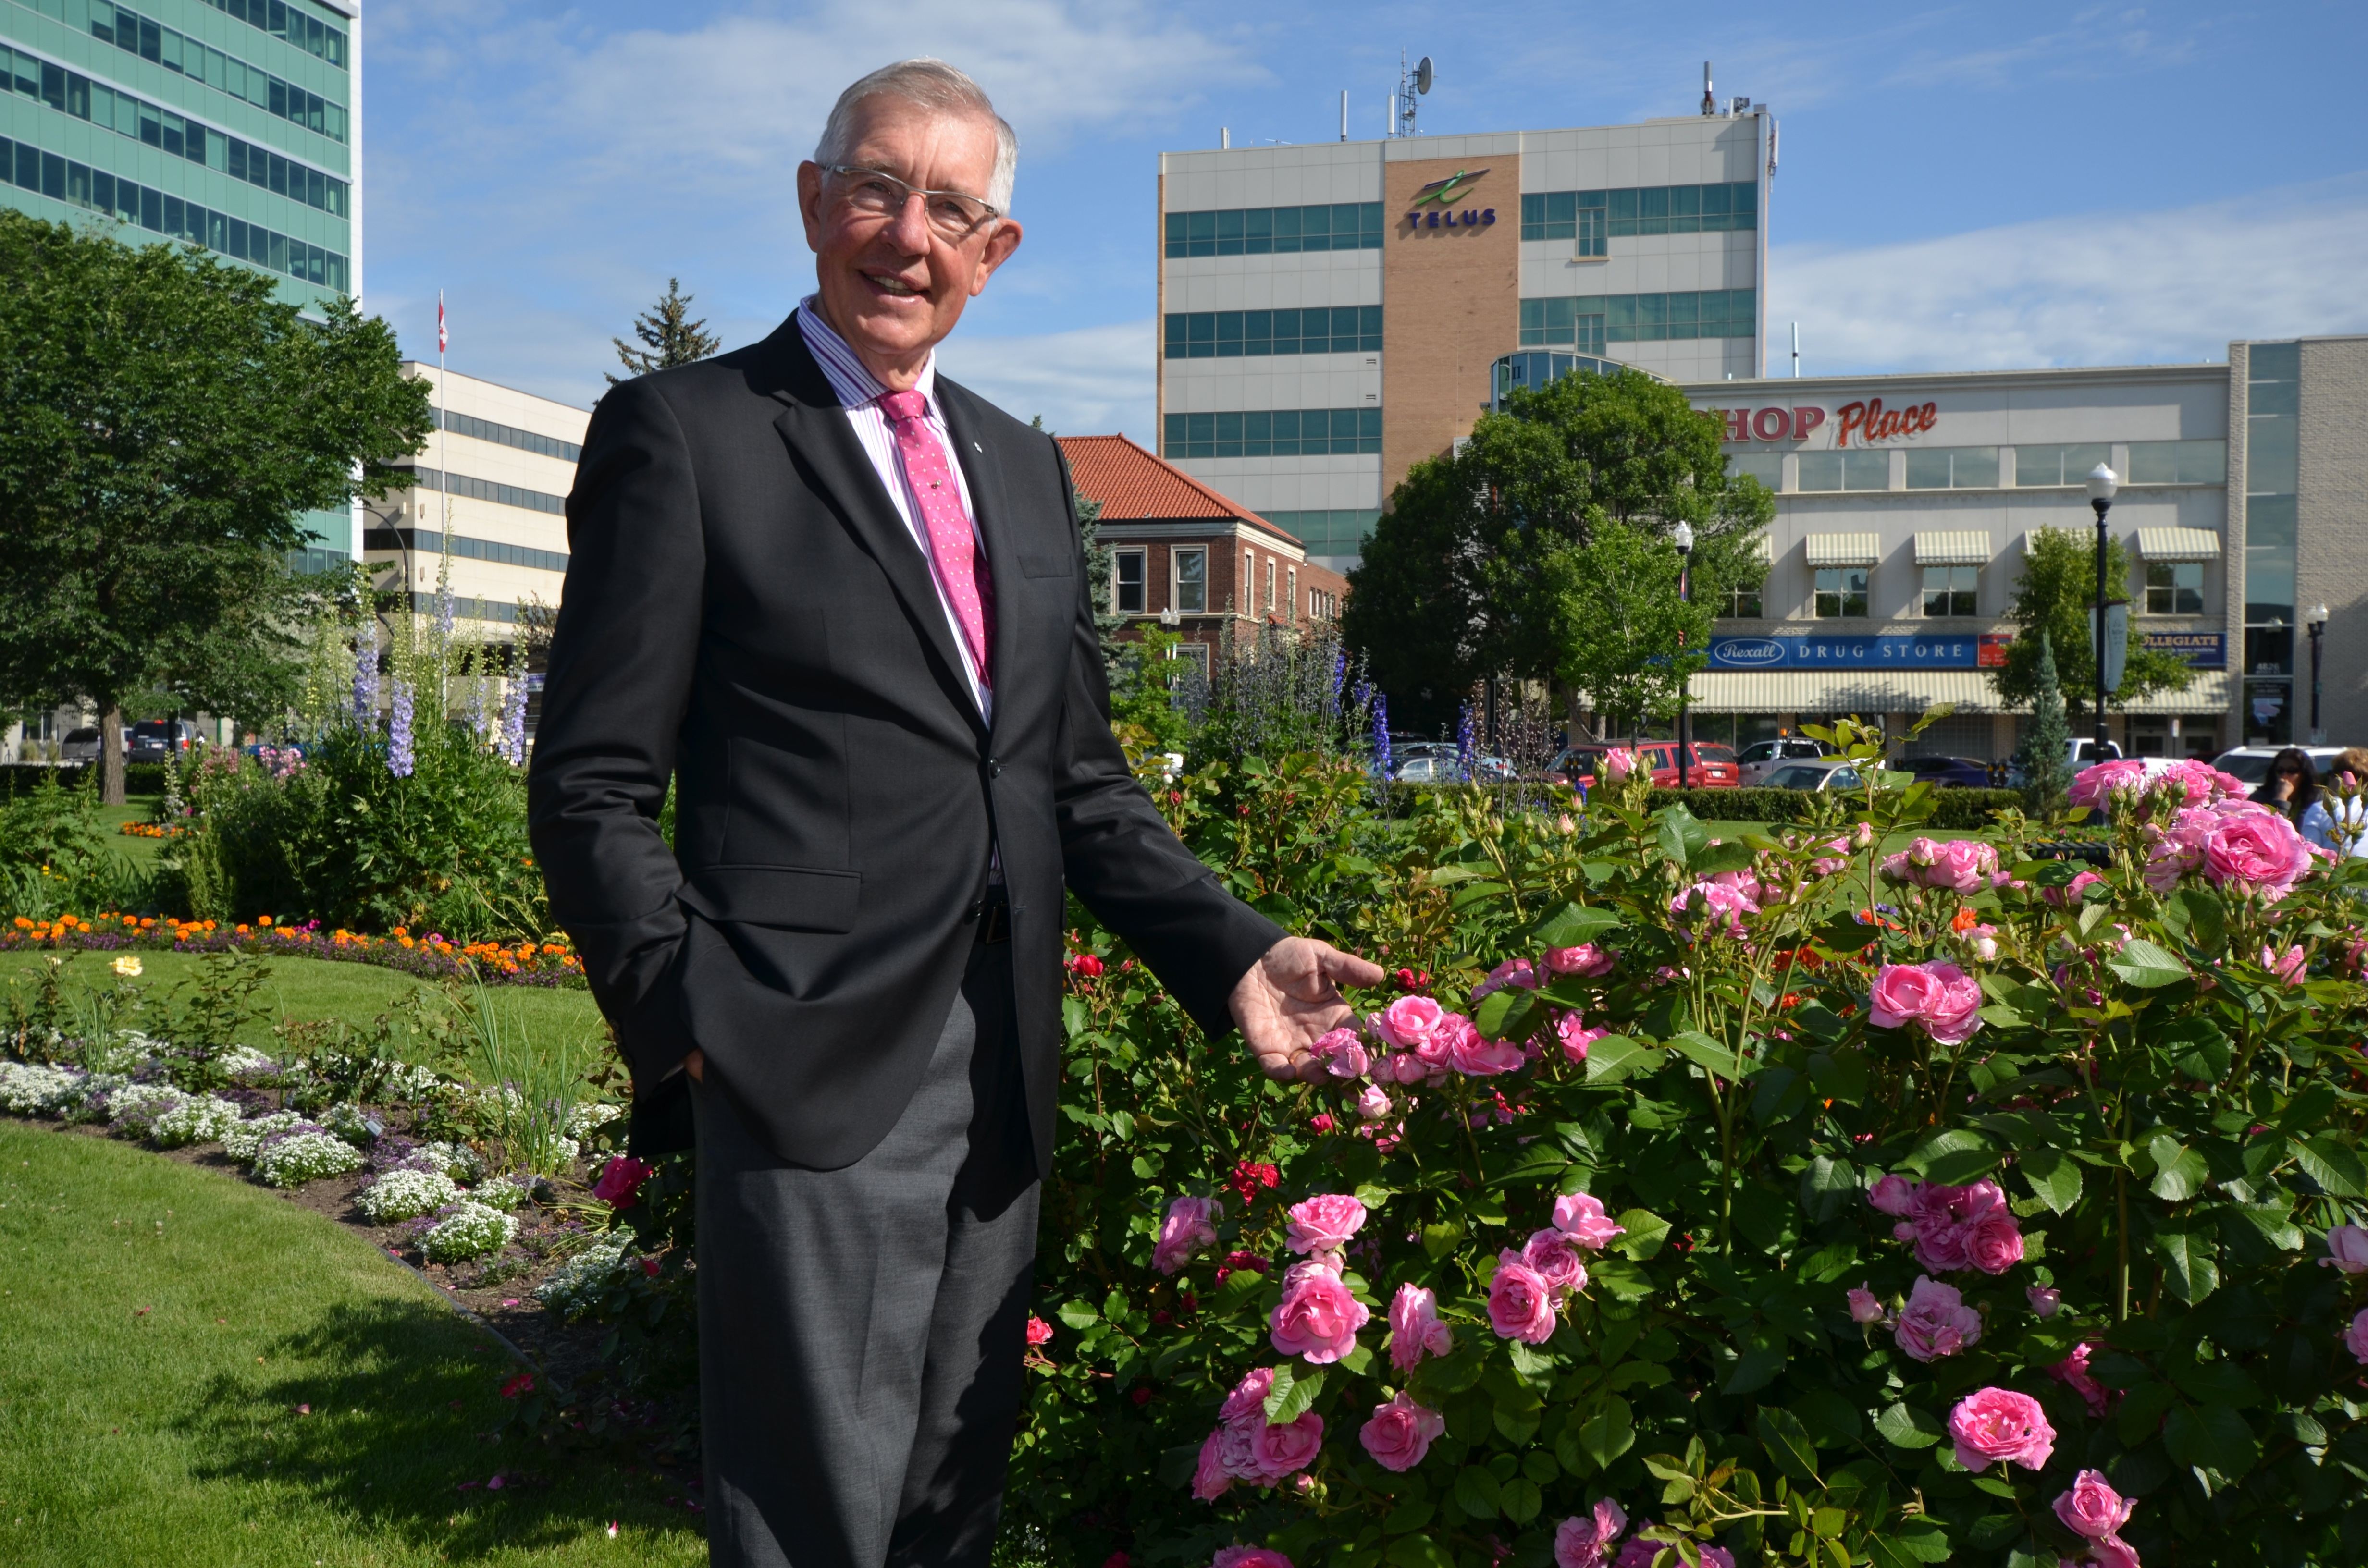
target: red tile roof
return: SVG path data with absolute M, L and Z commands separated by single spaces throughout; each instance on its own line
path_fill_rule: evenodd
M 1121 435 L 1056 437 L 1070 465 L 1077 493 L 1100 504 L 1103 521 L 1217 519 L 1246 524 L 1280 538 L 1298 542 L 1287 530 L 1237 504 Z

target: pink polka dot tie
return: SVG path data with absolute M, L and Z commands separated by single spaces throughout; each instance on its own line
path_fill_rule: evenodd
M 967 642 L 982 686 L 991 687 L 988 653 L 994 632 L 994 592 L 987 562 L 963 507 L 946 449 L 926 422 L 927 399 L 916 391 L 886 392 L 876 401 L 891 426 L 908 484 L 918 502 L 939 576 Z

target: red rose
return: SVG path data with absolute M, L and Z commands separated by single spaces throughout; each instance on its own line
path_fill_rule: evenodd
M 637 1201 L 637 1190 L 654 1172 L 654 1167 L 631 1156 L 617 1156 L 610 1160 L 593 1188 L 593 1197 L 620 1210 L 632 1207 Z

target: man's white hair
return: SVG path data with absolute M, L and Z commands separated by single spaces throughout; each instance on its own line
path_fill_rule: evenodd
M 853 149 L 859 107 L 874 97 L 893 97 L 934 113 L 956 113 L 981 117 L 993 123 L 997 151 L 987 191 L 979 194 L 999 211 L 1008 213 L 1015 182 L 1019 148 L 1016 131 L 995 110 L 989 97 L 973 79 L 953 65 L 934 58 L 921 57 L 897 62 L 871 73 L 848 86 L 838 97 L 829 115 L 813 158 L 824 166 L 848 165 Z

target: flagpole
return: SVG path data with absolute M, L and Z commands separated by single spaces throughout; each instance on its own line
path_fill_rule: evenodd
M 439 570 L 437 600 L 438 687 L 438 713 L 447 694 L 441 687 L 448 678 L 450 629 L 445 618 L 450 600 L 450 580 L 451 555 L 450 503 L 450 486 L 448 449 L 449 397 L 444 385 L 449 338 L 443 290 L 438 293 L 438 455 L 441 500 Z

